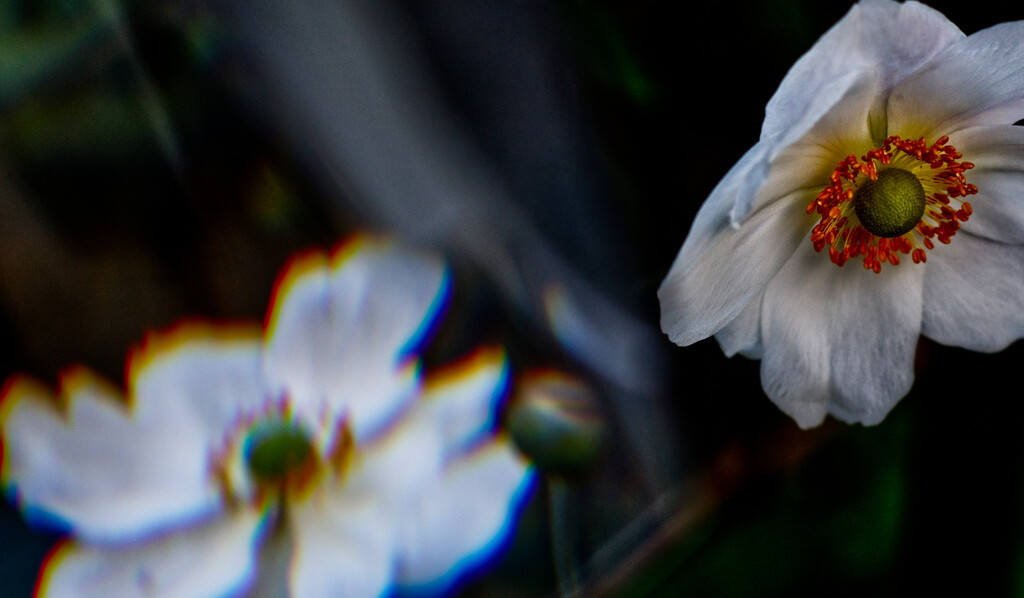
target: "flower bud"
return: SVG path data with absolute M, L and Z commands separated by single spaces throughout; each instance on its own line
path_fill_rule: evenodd
M 606 424 L 593 391 L 585 382 L 561 372 L 545 370 L 526 374 L 517 381 L 517 389 L 508 414 L 508 426 L 515 441 L 521 450 L 530 457 L 541 470 L 559 474 L 569 475 L 581 473 L 592 465 L 600 455 L 606 432 Z

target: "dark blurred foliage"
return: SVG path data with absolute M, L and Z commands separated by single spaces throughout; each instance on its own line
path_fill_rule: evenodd
M 723 357 L 713 339 L 680 349 L 658 335 L 657 290 L 706 195 L 758 136 L 765 104 L 791 64 L 848 10 L 849 3 L 785 0 L 690 3 L 597 0 L 440 2 L 417 1 L 309 3 L 303 19 L 351 5 L 388 17 L 365 30 L 326 19 L 307 23 L 312 34 L 350 26 L 374 50 L 400 40 L 418 59 L 408 70 L 445 113 L 423 126 L 428 132 L 457 133 L 460 148 L 470 148 L 450 179 L 488 180 L 468 188 L 497 190 L 463 229 L 430 229 L 375 197 L 378 188 L 423 188 L 425 207 L 431 190 L 460 189 L 423 176 L 403 151 L 403 122 L 422 123 L 424 113 L 399 116 L 364 162 L 331 137 L 337 129 L 363 132 L 359 109 L 388 99 L 353 97 L 333 110 L 309 100 L 335 93 L 318 52 L 294 53 L 304 40 L 271 36 L 245 2 L 17 0 L 0 5 L 0 374 L 24 370 L 52 384 L 66 364 L 84 362 L 116 382 L 122 379 L 125 354 L 144 334 L 186 317 L 261 321 L 278 271 L 294 250 L 330 246 L 354 230 L 397 233 L 446 251 L 456 269 L 454 299 L 426 357 L 428 368 L 446 363 L 486 341 L 506 344 L 517 372 L 540 368 L 564 371 L 588 385 L 609 429 L 603 452 L 589 471 L 547 477 L 524 512 L 517 538 L 497 567 L 462 586 L 469 596 L 547 595 L 582 587 L 586 595 L 739 597 L 899 595 L 936 592 L 1002 597 L 1024 593 L 1024 448 L 1017 369 L 1024 353 L 1020 342 L 993 356 L 921 342 L 915 388 L 882 424 L 868 428 L 829 421 L 817 430 L 801 431 L 763 396 L 756 361 Z M 590 337 L 595 358 L 561 336 L 537 297 L 563 275 L 571 297 L 581 297 L 641 351 L 619 359 L 614 334 Z M 0 572 L 3 595 L 28 596 L 53 533 L 29 531 L 9 504 L 0 519 Z M 1024 15 L 1010 3 L 931 3 L 967 33 Z M 650 366 L 649 370 L 602 371 L 609 361 Z M 291 14 L 289 4 L 266 1 L 250 8 Z M 297 72 L 294 87 L 281 85 L 283 64 Z M 389 72 L 365 75 L 386 90 Z

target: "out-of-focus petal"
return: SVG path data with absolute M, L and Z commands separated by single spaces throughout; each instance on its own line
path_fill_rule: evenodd
M 805 251 L 799 251 L 770 284 L 765 295 L 762 322 L 764 350 L 761 373 L 766 394 L 802 427 L 817 426 L 828 412 L 850 423 L 875 424 L 882 420 L 895 403 L 909 391 L 913 381 L 913 357 L 920 330 L 924 268 L 911 264 L 883 269 L 878 275 L 853 263 L 840 269 L 808 246 Z
M 447 266 L 439 255 L 402 246 L 395 242 L 383 240 L 375 241 L 356 241 L 357 247 L 346 247 L 332 257 L 331 289 L 334 297 L 354 293 L 357 308 L 356 315 L 368 326 L 362 326 L 361 347 L 372 348 L 375 354 L 404 356 L 418 349 L 424 337 L 447 298 L 450 282 Z
M 417 499 L 421 491 L 443 472 L 446 447 L 443 441 L 443 428 L 434 420 L 424 417 L 403 417 L 399 423 L 359 451 L 345 473 L 343 488 L 345 495 L 354 501 L 371 500 L 400 506 Z
M 412 409 L 408 417 L 428 421 L 439 430 L 446 460 L 465 451 L 494 429 L 498 403 L 507 388 L 508 372 L 504 352 L 497 350 L 480 350 L 459 364 L 447 366 L 444 370 L 429 379 L 421 398 Z
M 322 256 L 313 255 L 294 262 L 280 282 L 268 325 L 264 368 L 272 391 L 290 396 L 301 411 L 318 414 L 325 408 L 346 414 L 358 442 L 380 430 L 411 397 L 417 381 L 414 358 L 410 357 L 445 302 L 449 285 L 448 271 L 439 257 L 400 248 L 397 244 L 356 239 L 335 252 L 329 267 Z
M 438 482 L 406 510 L 398 541 L 398 579 L 400 584 L 438 592 L 447 589 L 460 577 L 498 552 L 513 530 L 515 520 L 533 482 L 534 474 L 507 442 L 494 442 L 453 463 Z
M 350 494 L 327 490 L 291 508 L 290 517 L 294 541 L 294 554 L 289 582 L 291 598 L 377 597 L 385 594 L 393 587 L 394 563 L 393 523 L 387 510 L 369 495 L 363 500 L 354 500 Z
M 324 397 L 321 368 L 326 364 L 331 364 L 330 358 L 320 355 L 330 345 L 332 335 L 344 332 L 344 327 L 353 323 L 342 319 L 333 322 L 333 313 L 338 307 L 334 306 L 328 291 L 329 264 L 327 255 L 320 252 L 311 252 L 292 260 L 278 281 L 268 317 L 263 360 L 264 374 L 269 391 L 276 398 L 282 395 L 290 396 L 293 401 L 307 401 L 311 412 L 316 413 Z
M 50 598 L 75 597 L 137 597 L 186 598 L 235 595 L 250 583 L 254 574 L 261 519 L 259 511 L 241 510 L 227 517 L 141 544 L 112 548 L 105 548 L 71 542 L 61 545 L 47 563 L 40 582 L 40 595 Z
M 658 292 L 661 308 L 661 327 L 673 342 L 684 346 L 711 336 L 736 317 L 788 260 L 799 245 L 806 242 L 807 234 L 813 224 L 802 211 L 801 203 L 805 206 L 814 196 L 799 192 L 768 205 L 750 216 L 738 230 L 730 226 L 727 213 L 729 206 L 713 193 L 701 210 L 686 241 Z
M 951 244 L 936 251 L 928 261 L 924 284 L 924 297 L 922 331 L 927 336 L 941 343 L 981 351 L 992 352 L 1001 350 L 1017 339 L 1024 337 L 1024 247 L 1002 244 L 968 234 L 959 234 Z
M 18 504 L 27 510 L 29 517 L 52 518 L 70 525 L 80 540 L 100 542 L 118 542 L 152 534 L 164 528 L 192 521 L 220 508 L 219 492 L 208 471 L 207 430 L 172 409 L 166 421 L 146 421 L 133 418 L 118 393 L 85 369 L 72 370 L 61 379 L 67 414 L 59 413 L 41 387 L 21 377 L 9 385 L 5 394 L 3 425 L 5 454 L 4 483 L 15 487 Z
M 261 345 L 258 329 L 218 327 L 197 323 L 186 323 L 166 332 L 149 335 L 140 349 L 132 354 L 129 361 L 129 393 L 133 418 L 148 426 L 169 426 L 176 422 L 206 430 L 209 449 L 220 449 L 226 435 L 244 414 L 257 411 L 267 399 L 261 371 Z
M 943 135 L 950 135 L 964 128 L 980 125 L 1009 125 L 1024 117 L 1024 21 L 995 25 L 953 43 L 895 87 L 889 101 L 889 132 L 910 139 L 921 137 L 932 140 Z
M 968 198 L 975 211 L 969 221 L 963 224 L 963 231 L 997 241 L 1012 244 L 1024 244 L 1024 194 L 1024 127 L 1007 125 L 973 127 L 962 130 L 950 136 L 950 140 L 964 156 L 963 160 L 975 163 L 975 168 L 966 172 L 968 182 L 978 187 L 978 193 Z
M 812 48 L 795 63 L 766 107 L 766 117 L 762 127 L 761 139 L 787 138 L 791 141 L 803 135 L 809 126 L 803 127 L 799 123 L 813 123 L 828 110 L 838 96 L 828 90 L 835 80 L 855 70 L 876 71 L 880 79 L 879 98 L 884 99 L 889 90 L 910 73 L 963 35 L 958 28 L 937 11 L 916 2 L 897 3 L 886 0 L 867 0 L 854 5 L 844 17 L 818 40 Z

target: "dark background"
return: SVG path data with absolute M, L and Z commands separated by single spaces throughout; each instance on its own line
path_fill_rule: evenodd
M 763 395 L 756 361 L 724 357 L 713 339 L 680 349 L 659 334 L 656 291 L 703 200 L 727 169 L 757 140 L 765 104 L 791 64 L 850 8 L 847 3 L 800 1 L 678 3 L 590 1 L 531 2 L 394 0 L 375 5 L 378 17 L 352 26 L 374 51 L 399 42 L 418 62 L 380 75 L 382 79 L 414 76 L 442 114 L 407 96 L 411 113 L 376 129 L 382 153 L 346 154 L 334 131 L 358 131 L 364 111 L 388 98 L 355 96 L 331 82 L 361 60 L 330 62 L 312 32 L 331 31 L 337 3 L 315 3 L 280 29 L 269 29 L 240 2 L 8 2 L 0 10 L 0 373 L 27 372 L 54 386 L 63 367 L 82 362 L 120 383 L 126 353 L 145 333 L 187 317 L 262 321 L 275 277 L 292 252 L 311 246 L 329 247 L 357 229 L 397 235 L 446 251 L 455 266 L 455 298 L 427 356 L 427 366 L 442 365 L 486 341 L 508 345 L 515 373 L 551 367 L 584 381 L 607 430 L 602 454 L 567 480 L 547 476 L 525 508 L 519 534 L 495 569 L 475 576 L 462 587 L 471 596 L 551 595 L 567 582 L 552 561 L 552 536 L 568 535 L 579 584 L 590 594 L 640 596 L 883 596 L 936 592 L 1005 597 L 1024 593 L 1024 443 L 1021 430 L 1020 342 L 993 356 L 920 341 L 915 387 L 880 425 L 866 428 L 829 420 L 817 430 L 801 431 Z M 0 519 L 0 595 L 30 596 L 39 563 L 58 533 L 27 529 L 10 504 Z M 561 335 L 539 299 L 554 279 L 592 304 L 609 331 L 581 349 Z M 486 219 L 445 220 L 432 229 L 411 214 L 466 207 L 443 195 L 444 180 L 474 180 L 487 172 Z M 408 122 L 453 135 L 469 157 L 426 170 L 410 163 L 409 156 L 431 157 L 403 142 Z M 1007 3 L 931 3 L 966 33 L 1024 16 Z M 566 530 L 552 527 L 558 501 L 574 515 Z M 374 196 L 381 180 L 395 190 L 393 206 Z M 514 275 L 497 267 L 499 248 L 512 256 Z M 286 10 L 288 5 L 267 0 L 250 9 Z M 626 352 L 615 339 L 635 339 Z M 440 133 L 436 152 L 449 155 Z

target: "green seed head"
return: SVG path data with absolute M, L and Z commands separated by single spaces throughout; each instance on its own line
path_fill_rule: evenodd
M 914 229 L 922 217 L 925 207 L 925 192 L 918 178 L 910 172 L 896 168 L 890 168 L 880 172 L 875 180 L 869 180 L 858 188 L 853 198 L 855 212 L 865 229 L 879 237 L 891 238 L 900 236 Z
M 313 448 L 308 435 L 303 428 L 292 422 L 277 420 L 271 420 L 257 425 L 250 433 L 246 441 L 244 452 L 246 463 L 254 478 L 261 483 L 273 483 L 282 482 L 288 478 L 290 474 L 302 469 L 312 454 Z

